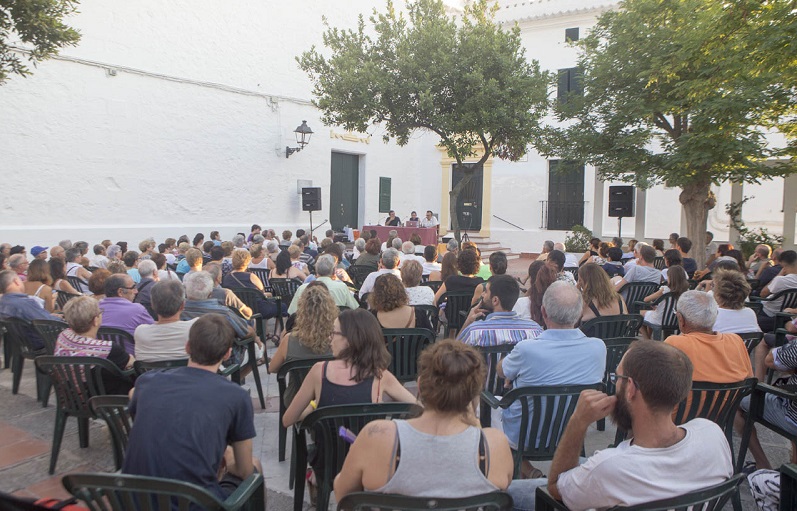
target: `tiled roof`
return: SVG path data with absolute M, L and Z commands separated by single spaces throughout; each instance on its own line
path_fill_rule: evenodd
M 582 13 L 599 12 L 615 7 L 619 4 L 621 0 L 499 0 L 500 9 L 497 14 L 497 20 L 501 23 L 509 23 L 565 16 Z

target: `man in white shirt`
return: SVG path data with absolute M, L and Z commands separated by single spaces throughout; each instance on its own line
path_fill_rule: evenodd
M 419 221 L 419 226 L 424 228 L 435 227 L 439 226 L 439 222 L 437 218 L 433 216 L 432 210 L 428 210 L 425 217 Z
M 381 257 L 378 270 L 369 274 L 366 278 L 361 287 L 359 293 L 359 297 L 361 298 L 367 293 L 372 292 L 376 278 L 384 274 L 389 273 L 396 275 L 400 280 L 401 276 L 400 272 L 397 268 L 400 257 L 399 253 L 396 249 L 390 248 L 383 251 Z
M 159 319 L 153 324 L 141 324 L 134 331 L 135 347 L 135 359 L 145 361 L 153 361 L 189 358 L 185 348 L 189 335 L 189 330 L 198 318 L 185 321 L 180 321 L 180 316 L 184 308 L 185 300 L 185 291 L 181 281 L 169 280 L 153 284 L 150 297 L 152 307 Z
M 426 260 L 422 257 L 415 255 L 415 245 L 410 241 L 404 241 L 401 246 L 401 250 L 399 268 L 407 260 L 413 260 L 423 264 Z
M 574 254 L 567 252 L 564 243 L 554 243 L 554 250 L 559 250 L 565 254 L 565 259 L 564 268 L 578 268 L 578 260 Z
M 616 383 L 616 396 L 609 396 L 597 390 L 583 390 L 573 414 L 558 445 L 547 479 L 514 480 L 508 490 L 513 497 L 515 509 L 533 510 L 536 488 L 546 484 L 552 496 L 574 511 L 596 508 L 604 509 L 616 506 L 632 506 L 677 496 L 721 483 L 733 475 L 731 452 L 723 431 L 713 421 L 697 418 L 677 427 L 672 418 L 672 409 L 689 394 L 692 383 L 692 365 L 686 354 L 676 348 L 657 341 L 640 340 L 632 343 L 612 377 Z M 593 423 L 608 416 L 620 427 L 634 431 L 634 437 L 621 443 L 615 448 L 608 448 L 598 452 L 581 464 L 579 457 L 588 428 Z
M 797 289 L 797 252 L 790 250 L 786 250 L 780 254 L 779 262 L 782 268 L 778 276 L 774 277 L 772 281 L 760 291 L 760 296 L 764 298 L 782 291 L 789 289 Z M 763 300 L 763 307 L 762 312 L 758 314 L 758 321 L 760 326 L 763 331 L 768 332 L 774 330 L 775 318 L 776 313 L 780 311 L 783 299 L 782 298 L 772 301 Z
M 100 244 L 96 244 L 93 248 L 94 256 L 90 262 L 91 266 L 94 266 L 98 268 L 106 268 L 109 261 L 108 257 L 106 255 L 106 248 Z

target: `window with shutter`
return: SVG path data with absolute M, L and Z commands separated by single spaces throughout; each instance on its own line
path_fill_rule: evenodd
M 387 177 L 380 177 L 379 184 L 379 213 L 388 213 L 391 209 L 391 178 Z

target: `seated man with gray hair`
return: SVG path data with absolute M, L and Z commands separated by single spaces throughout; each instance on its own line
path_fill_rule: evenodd
M 359 258 L 360 254 L 365 251 L 366 239 L 360 236 L 354 243 L 352 261 L 354 261 Z
M 396 249 L 390 248 L 383 251 L 379 263 L 379 269 L 376 271 L 369 274 L 364 281 L 360 289 L 359 294 L 360 298 L 373 290 L 374 283 L 378 277 L 384 274 L 390 273 L 396 276 L 400 279 L 401 275 L 398 266 L 400 258 L 399 252 Z
M 135 359 L 145 361 L 156 361 L 188 358 L 185 348 L 189 335 L 189 330 L 198 318 L 182 321 L 180 317 L 185 305 L 185 289 L 180 281 L 169 280 L 152 284 L 151 295 L 152 308 L 157 316 L 157 321 L 151 325 L 141 325 L 137 327 L 134 334 L 135 342 Z
M 400 251 L 401 249 L 399 268 L 406 260 L 416 261 L 421 264 L 425 263 L 425 259 L 423 257 L 415 255 L 415 244 L 410 241 L 407 241 L 400 244 Z
M 556 281 L 548 288 L 543 297 L 541 312 L 547 329 L 534 338 L 519 341 L 512 352 L 499 362 L 497 370 L 499 375 L 512 383 L 513 388 L 536 386 L 581 385 L 601 383 L 604 374 L 606 359 L 606 346 L 601 339 L 588 337 L 576 326 L 580 320 L 583 308 L 581 292 L 574 286 L 562 281 Z M 521 405 L 518 401 L 503 411 L 503 429 L 513 447 L 517 446 L 520 435 Z M 525 477 L 541 477 L 541 472 L 526 464 L 522 469 Z M 530 436 L 537 433 L 529 432 Z
M 320 256 L 316 262 L 316 281 L 322 282 L 328 289 L 337 306 L 344 306 L 353 309 L 359 308 L 359 304 L 346 284 L 339 280 L 333 278 L 336 267 L 336 259 L 331 255 L 325 254 Z M 297 312 L 299 299 L 305 290 L 310 284 L 310 282 L 306 282 L 299 287 L 296 291 L 290 305 L 287 311 L 289 315 Z
M 153 311 L 151 305 L 151 293 L 153 285 L 159 280 L 159 276 L 156 264 L 149 259 L 140 262 L 138 268 L 140 280 L 137 286 L 138 292 L 133 301 L 144 306 L 153 318 L 158 319 Z

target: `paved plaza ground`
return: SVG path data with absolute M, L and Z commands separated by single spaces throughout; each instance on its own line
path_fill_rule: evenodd
M 90 427 L 90 446 L 85 449 L 78 448 L 77 421 L 69 418 L 58 462 L 56 476 L 47 475 L 55 414 L 54 395 L 48 408 L 42 408 L 35 398 L 34 368 L 32 362 L 26 360 L 20 392 L 16 396 L 11 394 L 12 380 L 10 369 L 0 369 L 0 491 L 11 492 L 21 496 L 35 496 L 68 497 L 60 482 L 61 476 L 71 472 L 100 471 L 113 471 L 113 462 L 108 431 L 103 421 L 92 421 Z M 277 462 L 278 389 L 275 376 L 267 374 L 265 367 L 261 365 L 260 370 L 266 396 L 266 410 L 260 408 L 251 376 L 254 416 L 257 435 L 254 441 L 254 453 L 262 461 L 268 494 L 268 509 L 276 511 L 291 510 L 293 492 L 288 485 L 290 451 L 285 462 Z M 789 460 L 789 443 L 784 439 L 759 427 L 761 442 L 775 467 Z M 586 443 L 587 453 L 604 448 L 613 441 L 615 428 L 608 422 L 606 431 L 600 432 L 591 426 Z M 529 263 L 528 258 L 510 262 L 510 274 L 524 275 Z M 744 510 L 755 510 L 746 481 L 742 487 Z M 549 464 L 541 462 L 540 467 L 546 473 Z M 738 451 L 738 438 L 734 438 L 735 448 Z

